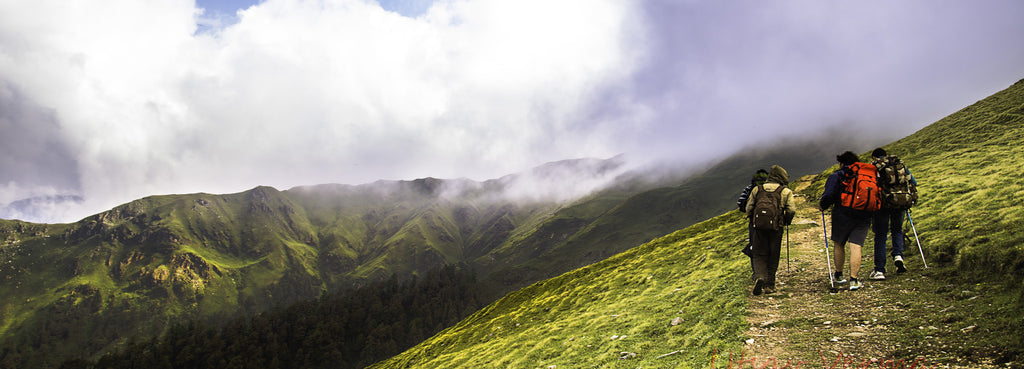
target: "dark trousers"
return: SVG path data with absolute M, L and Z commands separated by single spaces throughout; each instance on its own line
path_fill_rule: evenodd
M 891 233 L 892 239 L 892 246 L 891 255 L 894 257 L 898 255 L 902 256 L 904 247 L 904 235 L 902 227 L 905 211 L 893 209 L 882 209 L 875 212 L 873 216 L 872 229 L 874 236 L 874 270 L 885 273 L 886 257 L 886 239 Z
M 751 226 L 748 226 L 748 244 L 752 245 L 754 238 L 755 229 Z M 756 279 L 756 275 L 754 267 L 753 254 L 751 253 L 752 254 L 748 255 L 751 259 L 751 264 L 752 276 L 751 274 L 752 280 Z M 752 246 L 751 249 L 752 251 Z
M 752 234 L 752 262 L 755 278 L 764 280 L 767 286 L 775 287 L 776 275 L 780 260 L 782 243 L 783 229 L 777 230 L 765 230 L 755 229 Z

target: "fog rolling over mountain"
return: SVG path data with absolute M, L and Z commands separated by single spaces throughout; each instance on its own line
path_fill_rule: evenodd
M 527 171 L 481 182 L 465 179 L 440 179 L 431 177 L 407 181 L 392 181 L 382 180 L 369 184 L 355 186 L 349 185 L 331 184 L 295 187 L 290 190 L 299 193 L 330 196 L 348 192 L 362 192 L 376 195 L 381 198 L 423 195 L 454 201 L 543 202 L 565 202 L 574 200 L 614 184 L 621 176 L 632 175 L 622 155 L 607 159 L 574 159 L 548 163 Z
M 64 210 L 71 206 L 82 203 L 83 197 L 76 195 L 53 195 L 51 196 L 41 196 L 22 199 L 15 201 L 0 207 L 0 219 L 14 219 L 45 222 L 55 217 L 63 217 Z

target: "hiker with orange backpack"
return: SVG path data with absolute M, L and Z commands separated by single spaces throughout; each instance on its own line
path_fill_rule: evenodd
M 753 231 L 751 235 L 751 245 L 752 262 L 755 278 L 754 287 L 752 292 L 755 296 L 764 293 L 774 293 L 776 289 L 776 276 L 781 256 L 782 238 L 784 227 L 789 225 L 796 213 L 793 191 L 787 187 L 789 180 L 788 174 L 781 166 L 774 165 L 770 168 L 766 182 L 753 188 L 745 208 L 747 214 L 750 227 Z
M 850 269 L 849 290 L 861 289 L 862 285 L 857 277 L 861 262 L 861 249 L 872 221 L 873 215 L 881 206 L 875 168 L 873 164 L 860 162 L 856 154 L 848 151 L 836 157 L 841 167 L 829 176 L 826 182 L 824 191 L 819 202 L 819 209 L 823 212 L 834 205 L 832 216 L 832 237 L 836 270 L 832 276 L 837 284 L 847 283 L 842 273 L 845 256 L 845 245 L 849 243 L 850 255 Z

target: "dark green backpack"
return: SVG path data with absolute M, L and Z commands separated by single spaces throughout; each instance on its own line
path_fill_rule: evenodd
M 782 212 L 783 214 L 781 193 L 785 186 L 779 185 L 775 191 L 767 191 L 762 185 L 758 185 L 758 191 L 755 195 L 753 201 L 755 201 L 751 218 L 751 224 L 755 229 L 766 230 L 778 230 L 782 228 Z
M 911 181 L 911 177 L 904 162 L 896 156 L 890 155 L 883 158 L 876 158 L 873 162 L 877 170 L 877 180 L 880 190 L 884 208 L 903 210 L 909 209 L 915 205 L 918 199 L 916 186 Z

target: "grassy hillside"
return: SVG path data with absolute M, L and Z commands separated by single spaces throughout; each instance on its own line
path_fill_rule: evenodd
M 275 305 L 318 296 L 322 289 L 314 269 L 307 268 L 315 236 L 300 210 L 273 188 L 260 188 L 234 195 L 201 194 L 151 197 L 132 202 L 73 224 L 51 225 L 28 225 L 18 222 L 5 222 L 4 237 L 10 241 L 3 247 L 6 267 L 0 270 L 0 293 L 4 298 L 0 312 L 0 333 L 4 338 L 0 353 L 2 367 L 47 367 L 59 362 L 61 356 L 106 350 L 130 338 L 158 335 L 172 322 L 188 318 L 214 321 L 244 313 L 264 310 Z
M 1024 209 L 1019 203 L 1024 193 L 1024 100 L 1024 79 L 1006 89 L 946 117 L 905 138 L 883 146 L 889 154 L 902 157 L 918 181 L 919 203 L 911 212 L 920 236 L 931 255 L 939 262 L 954 262 L 961 277 L 977 279 L 1005 279 L 1016 282 L 1024 280 Z M 810 190 L 820 194 L 826 176 L 835 170 L 834 166 L 821 174 Z M 861 155 L 861 161 L 870 161 L 869 150 Z
M 705 367 L 716 352 L 740 352 L 748 329 L 749 268 L 746 258 L 737 252 L 745 238 L 745 220 L 734 211 L 629 250 L 604 261 L 535 284 L 511 294 L 412 349 L 373 367 L 377 368 L 492 367 Z M 1024 262 L 1024 207 L 1018 205 L 1024 191 L 1024 85 L 1024 81 L 947 117 L 910 136 L 885 146 L 890 153 L 903 157 L 920 183 L 921 201 L 912 214 L 925 254 L 939 273 L 929 272 L 920 282 L 908 281 L 909 285 L 931 289 L 913 297 L 894 289 L 890 295 L 900 307 L 912 309 L 913 316 L 870 315 L 899 327 L 897 337 L 927 353 L 946 355 L 948 347 L 931 347 L 929 340 L 940 335 L 953 340 L 970 331 L 975 348 L 961 344 L 960 351 L 978 363 L 991 361 L 1022 365 L 1024 348 L 1018 334 L 1024 326 L 1014 314 L 1024 309 Z M 922 325 L 920 332 L 909 324 L 955 324 L 978 319 L 967 315 L 967 307 L 950 312 L 971 291 L 984 291 L 987 308 L 972 310 L 988 319 L 984 328 L 956 327 L 949 332 L 931 333 Z M 821 172 L 800 194 L 811 208 L 833 167 Z M 816 320 L 785 316 L 801 333 L 818 329 Z M 812 334 L 810 346 L 799 347 L 806 352 L 826 347 L 829 339 L 819 340 Z M 882 356 L 908 353 L 896 347 L 880 346 Z M 825 273 L 817 284 L 824 294 Z M 908 241 L 908 256 L 916 245 Z M 951 306 L 938 312 L 937 306 Z M 833 298 L 822 303 L 837 303 Z
M 734 226 L 743 219 L 739 213 L 731 213 L 701 223 L 617 255 L 604 261 L 530 286 L 512 293 L 453 327 L 377 367 L 516 367 L 586 367 L 615 364 L 621 357 L 640 358 L 629 365 L 642 365 L 654 361 L 658 355 L 680 351 L 659 363 L 691 365 L 705 362 L 719 349 L 737 348 L 744 325 L 742 314 L 746 305 L 744 282 L 734 277 L 746 267 L 746 261 L 734 256 L 745 238 L 745 228 Z
M 129 340 L 141 340 L 162 334 L 170 325 L 195 320 L 209 325 L 304 300 L 312 300 L 329 291 L 353 287 L 361 281 L 382 280 L 395 275 L 406 277 L 464 261 L 464 253 L 487 252 L 473 249 L 485 237 L 502 238 L 541 207 L 476 206 L 470 203 L 451 204 L 421 191 L 424 184 L 414 181 L 359 189 L 327 198 L 306 193 L 288 193 L 265 187 L 230 195 L 201 194 L 156 196 L 138 200 L 73 224 L 45 225 L 11 221 L 0 222 L 0 266 L 0 339 L 0 367 L 53 367 L 66 358 L 103 354 Z M 512 217 L 504 227 L 493 227 L 492 222 Z
M 963 276 L 982 278 L 995 276 L 1020 282 L 1024 277 L 1024 209 L 1020 202 L 1024 195 L 1024 86 L 1023 80 L 1003 91 L 961 110 L 910 136 L 886 146 L 886 150 L 907 158 L 916 177 L 920 171 L 921 206 L 912 212 L 920 234 L 939 260 L 953 260 Z

